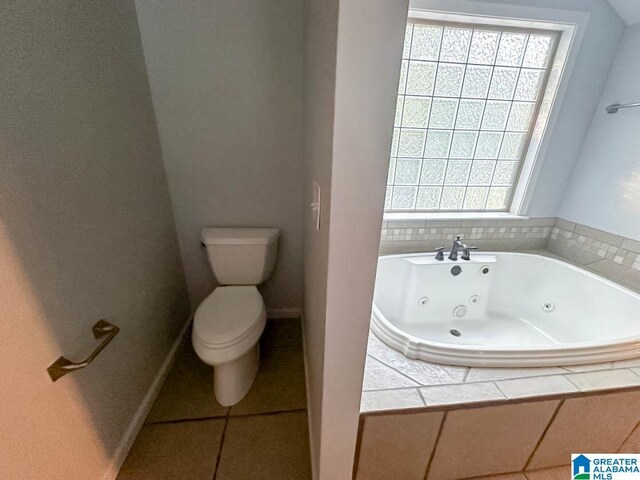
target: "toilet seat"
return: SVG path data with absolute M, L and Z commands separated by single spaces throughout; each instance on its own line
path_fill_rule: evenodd
M 194 316 L 194 322 L 192 336 L 194 347 L 202 360 L 213 365 L 229 361 L 243 354 L 255 345 L 264 329 L 266 321 L 266 312 L 262 297 L 255 286 L 223 286 L 215 289 L 198 307 Z

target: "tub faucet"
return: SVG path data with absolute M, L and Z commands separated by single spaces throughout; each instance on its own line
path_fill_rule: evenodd
M 453 261 L 457 261 L 459 251 L 462 251 L 465 247 L 461 240 L 461 237 L 458 235 L 454 241 L 452 246 L 451 251 L 448 257 L 449 260 Z
M 462 256 L 460 257 L 464 260 L 468 261 L 472 258 L 470 256 L 472 250 L 477 250 L 478 247 L 475 247 L 464 245 L 463 252 Z

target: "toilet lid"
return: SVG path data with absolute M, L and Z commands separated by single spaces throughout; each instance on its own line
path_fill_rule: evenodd
M 205 342 L 211 344 L 224 344 L 240 338 L 250 330 L 252 326 L 258 322 L 264 314 L 264 304 L 260 294 L 255 286 L 226 286 L 216 288 L 198 307 L 194 316 L 194 333 Z

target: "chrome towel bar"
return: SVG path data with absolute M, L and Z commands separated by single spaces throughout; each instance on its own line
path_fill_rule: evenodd
M 634 103 L 620 104 L 619 103 L 608 105 L 610 106 L 605 107 L 605 109 L 609 115 L 610 114 L 617 113 L 619 109 L 625 108 L 640 107 L 640 102 L 636 103 Z
M 79 362 L 74 362 L 63 356 L 59 357 L 54 363 L 49 366 L 47 370 L 53 382 L 67 374 L 85 367 L 89 365 L 97 356 L 111 341 L 118 333 L 120 328 L 104 320 L 100 320 L 91 328 L 96 339 L 105 338 L 87 358 Z

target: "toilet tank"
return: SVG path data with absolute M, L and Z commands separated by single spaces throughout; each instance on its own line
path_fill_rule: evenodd
M 210 266 L 217 281 L 222 285 L 257 285 L 265 281 L 271 274 L 275 265 L 277 254 L 279 230 L 274 228 L 203 228 L 201 236 L 202 243 L 206 248 Z

